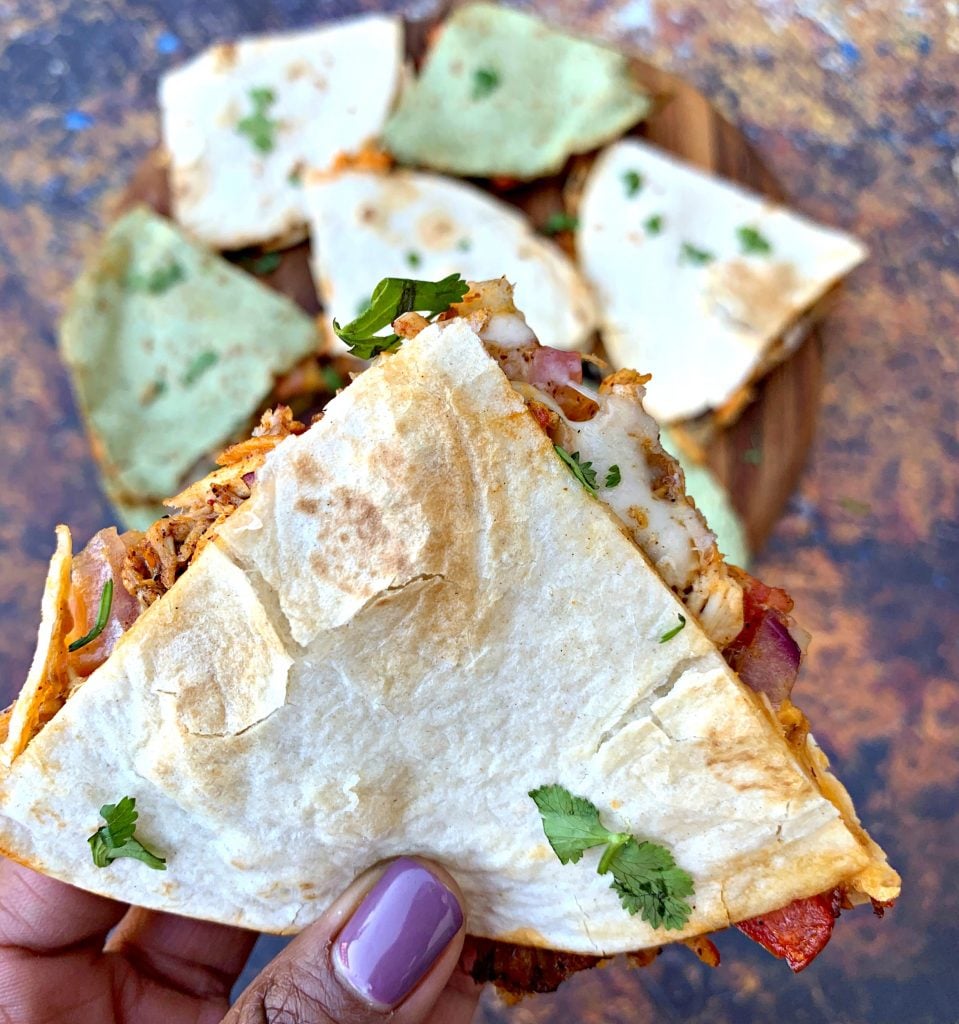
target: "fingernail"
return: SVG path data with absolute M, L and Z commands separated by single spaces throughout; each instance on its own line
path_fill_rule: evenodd
M 366 1001 L 378 1009 L 389 1010 L 402 1001 L 424 976 L 461 927 L 464 916 L 456 897 L 438 878 L 416 861 L 401 857 L 392 863 L 368 894 L 338 936 L 333 952 L 333 962 L 337 975 Z

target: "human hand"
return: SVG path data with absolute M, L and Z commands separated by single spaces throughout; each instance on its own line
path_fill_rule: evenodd
M 313 1024 L 371 1024 L 388 1019 L 399 1024 L 470 1024 L 480 988 L 456 969 L 464 932 L 459 890 L 451 877 L 438 866 L 403 858 L 358 878 L 318 921 L 307 928 L 256 977 L 231 1010 L 228 1003 L 230 990 L 246 961 L 256 937 L 253 932 L 124 905 L 47 878 L 9 861 L 0 861 L 0 1019 L 26 1024 Z

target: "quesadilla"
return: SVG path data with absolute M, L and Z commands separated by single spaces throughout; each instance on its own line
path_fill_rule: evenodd
M 60 328 L 60 351 L 71 373 L 75 393 L 89 431 L 107 495 L 128 525 L 146 528 L 162 513 L 162 500 L 182 486 L 191 471 L 248 425 L 277 378 L 318 347 L 315 324 L 290 301 L 185 236 L 170 222 L 140 206 L 114 224 L 74 285 Z
M 198 238 L 213 248 L 234 249 L 259 243 L 290 244 L 306 235 L 298 187 L 307 169 L 328 167 L 340 151 L 355 151 L 379 134 L 395 98 L 403 68 L 403 26 L 398 16 L 378 15 L 354 19 L 311 31 L 250 38 L 215 46 L 162 78 L 159 89 L 163 142 L 169 154 L 172 207 L 175 218 Z
M 523 307 L 533 330 L 557 349 L 587 349 L 597 322 L 592 296 L 575 265 L 555 243 L 535 234 L 527 218 L 514 208 L 471 186 L 437 175 L 406 171 L 383 174 L 346 170 L 334 175 L 318 175 L 305 182 L 303 199 L 310 223 L 314 280 L 330 319 L 351 320 L 369 300 L 369 266 L 376 266 L 382 274 L 436 278 L 457 271 L 472 279 L 483 279 L 502 272 L 514 283 L 517 300 Z
M 399 161 L 459 175 L 527 180 L 559 172 L 570 155 L 589 151 L 617 137 L 649 114 L 650 99 L 635 77 L 628 58 L 613 49 L 564 34 L 530 15 L 490 3 L 477 3 L 456 10 L 444 21 L 419 77 L 404 89 L 399 105 L 384 129 L 384 142 Z
M 415 852 L 445 863 L 465 892 L 473 976 L 533 988 L 601 957 L 698 937 L 736 922 L 798 969 L 825 943 L 841 905 L 896 897 L 900 880 L 866 833 L 788 694 L 800 658 L 787 596 L 724 564 L 706 525 L 684 497 L 680 468 L 659 446 L 655 424 L 642 408 L 644 376 L 620 370 L 582 403 L 579 357 L 540 346 L 500 280 L 472 287 L 450 280 L 381 282 L 371 307 L 395 332 L 376 341 L 381 353 L 307 430 L 282 411 L 266 415 L 254 437 L 223 453 L 220 471 L 171 500 L 178 514 L 94 557 L 142 612 L 81 674 L 72 660 L 108 630 L 112 609 L 89 599 L 90 581 L 68 571 L 71 544 L 64 526 L 45 598 L 41 641 L 28 684 L 0 726 L 0 849 L 42 872 L 132 903 L 272 932 L 295 932 L 317 917 L 360 868 L 397 854 Z M 375 316 L 341 330 L 357 340 Z M 553 972 L 526 970 L 546 958 Z
M 817 224 L 735 184 L 715 178 L 638 139 L 626 139 L 612 145 L 598 157 L 587 178 L 580 203 L 577 243 L 581 266 L 597 295 L 602 313 L 601 335 L 613 366 L 641 366 L 653 376 L 647 390 L 646 407 L 662 424 L 710 413 L 731 422 L 748 400 L 750 385 L 793 350 L 802 341 L 804 330 L 792 330 L 834 285 L 866 257 L 866 247 L 847 234 Z

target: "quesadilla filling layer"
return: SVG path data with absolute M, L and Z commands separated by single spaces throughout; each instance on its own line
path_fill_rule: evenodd
M 645 377 L 624 369 L 605 378 L 596 393 L 583 387 L 582 356 L 541 346 L 513 304 L 510 284 L 501 279 L 476 285 L 438 319 L 464 318 L 483 342 L 578 480 L 619 519 L 625 531 L 707 633 L 742 680 L 777 719 L 795 755 L 826 795 L 858 827 L 851 809 L 829 794 L 824 758 L 808 737 L 808 722 L 788 699 L 800 665 L 805 638 L 792 619 L 792 599 L 724 562 L 713 535 L 685 490 L 682 468 L 659 444 L 658 427 L 642 408 Z M 266 413 L 250 438 L 225 450 L 218 459 L 219 469 L 164 503 L 176 510 L 143 532 L 103 530 L 72 561 L 65 527 L 46 591 L 60 610 L 38 657 L 44 672 L 37 679 L 33 670 L 16 705 L 0 717 L 0 741 L 8 760 L 16 757 L 110 653 L 141 612 L 165 594 L 256 486 L 256 475 L 269 453 L 286 439 L 307 429 L 283 406 Z M 797 901 L 780 910 L 737 926 L 798 972 L 826 945 L 839 910 L 866 897 L 851 886 Z M 464 952 L 464 964 L 478 981 L 491 980 L 511 992 L 551 991 L 568 975 L 598 963 L 600 958 L 524 947 L 478 938 Z M 392 323 L 398 340 L 414 336 L 428 323 L 419 313 L 407 312 Z M 719 962 L 715 947 L 703 937 L 689 942 L 706 962 Z M 657 952 L 648 950 L 636 955 L 647 963 Z

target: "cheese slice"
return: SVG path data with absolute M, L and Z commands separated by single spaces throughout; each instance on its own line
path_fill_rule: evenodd
M 684 164 L 645 142 L 628 138 L 604 150 L 591 170 L 582 195 L 577 242 L 582 268 L 597 294 L 602 317 L 601 333 L 609 357 L 616 367 L 639 366 L 653 375 L 647 387 L 646 407 L 661 423 L 685 419 L 723 406 L 760 371 L 772 368 L 771 354 L 784 358 L 792 346 L 776 342 L 839 280 L 866 257 L 866 248 L 851 236 L 819 225 L 760 196 Z

